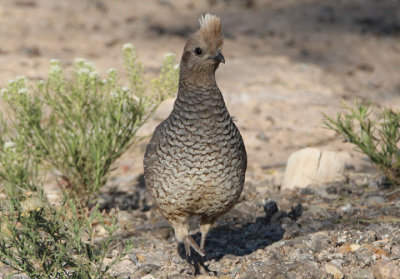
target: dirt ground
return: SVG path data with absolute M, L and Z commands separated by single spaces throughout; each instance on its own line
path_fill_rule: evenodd
M 328 270 L 336 268 L 348 278 L 399 278 L 395 277 L 379 277 L 380 266 L 400 264 L 400 237 L 398 219 L 365 223 L 351 222 L 359 216 L 374 216 L 377 221 L 383 216 L 399 217 L 400 207 L 398 197 L 384 196 L 376 182 L 378 177 L 365 158 L 354 151 L 352 146 L 323 126 L 323 113 L 334 116 L 340 109 L 343 101 L 351 102 L 356 99 L 370 101 L 379 106 L 400 107 L 400 2 L 395 0 L 341 0 L 335 1 L 301 0 L 234 0 L 182 1 L 162 0 L 135 1 L 113 0 L 75 0 L 63 1 L 41 0 L 0 0 L 0 87 L 19 74 L 34 79 L 45 78 L 50 59 L 57 58 L 67 67 L 78 57 L 83 57 L 94 63 L 102 74 L 109 68 L 121 68 L 121 48 L 124 43 L 132 43 L 136 48 L 149 76 L 158 73 L 163 55 L 170 52 L 180 55 L 187 37 L 198 28 L 198 18 L 202 13 L 211 12 L 221 17 L 225 39 L 223 51 L 226 62 L 217 72 L 217 82 L 225 98 L 229 111 L 233 115 L 245 141 L 249 162 L 244 193 L 245 200 L 235 210 L 219 221 L 217 228 L 210 233 L 209 250 L 209 266 L 218 278 L 336 278 Z M 168 226 L 155 209 L 147 209 L 153 202 L 146 200 L 146 210 L 143 205 L 121 208 L 121 220 L 129 237 L 137 238 L 136 253 L 114 274 L 126 278 L 185 278 L 192 275 L 185 270 L 185 263 L 176 253 L 176 242 Z M 304 147 L 319 147 L 323 149 L 348 151 L 353 159 L 354 168 L 349 184 L 360 188 L 350 190 L 344 185 L 326 186 L 326 195 L 317 190 L 285 192 L 279 190 L 286 161 L 290 153 Z M 146 193 L 137 182 L 143 172 L 142 161 L 146 141 L 130 149 L 118 162 L 109 184 L 116 187 L 129 198 L 146 199 Z M 173 101 L 165 101 L 152 121 L 143 127 L 141 135 L 150 135 L 156 124 L 168 115 Z M 277 219 L 287 221 L 274 223 L 268 219 L 268 210 L 262 208 L 268 198 L 276 201 L 281 212 L 292 213 Z M 223 235 L 228 235 L 248 244 L 239 248 L 229 239 L 226 243 L 228 248 L 222 249 Z M 339 198 L 341 203 L 350 202 L 357 212 L 339 211 Z M 383 203 L 365 202 L 369 197 L 365 193 L 385 198 Z M 301 203 L 305 210 L 300 218 L 290 207 Z M 359 249 L 343 252 L 337 250 L 348 244 L 357 244 Z M 366 264 L 356 251 L 364 251 L 372 260 Z M 377 252 L 367 244 L 382 250 L 381 256 L 376 257 Z M 348 222 L 334 222 L 339 216 Z M 282 254 L 286 244 L 290 247 Z

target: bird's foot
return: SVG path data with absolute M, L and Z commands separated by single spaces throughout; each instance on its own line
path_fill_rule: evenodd
M 205 255 L 206 255 L 204 250 L 198 246 L 198 245 L 195 241 L 191 236 L 186 236 L 187 243 L 197 252 L 200 256 L 205 257 Z M 189 249 L 189 257 L 190 255 L 190 247 Z M 188 252 L 187 250 L 186 252 Z
M 209 269 L 208 264 L 206 264 L 203 260 L 198 263 L 198 274 L 209 275 L 209 276 L 213 276 L 217 275 L 217 272 L 213 271 Z
M 210 271 L 206 265 L 205 267 L 206 254 L 204 250 L 205 249 L 200 248 L 199 246 L 194 239 L 190 236 L 186 236 L 184 240 L 184 244 L 186 257 L 188 265 L 188 266 L 189 267 L 185 268 L 186 273 L 195 275 L 198 274 L 210 274 Z M 191 253 L 191 248 L 193 248 L 196 253 Z
M 215 275 L 216 273 L 208 268 L 208 264 L 205 263 L 205 257 L 203 257 L 196 253 L 192 253 L 189 257 L 188 255 L 187 258 L 186 266 L 181 272 L 192 275 L 197 275 L 201 274 L 206 275 Z

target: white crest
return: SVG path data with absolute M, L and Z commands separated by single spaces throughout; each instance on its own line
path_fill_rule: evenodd
M 207 15 L 202 15 L 199 19 L 200 27 L 202 28 L 206 27 L 209 23 L 210 22 L 218 18 L 217 17 L 216 15 L 213 15 L 209 13 L 205 14 Z

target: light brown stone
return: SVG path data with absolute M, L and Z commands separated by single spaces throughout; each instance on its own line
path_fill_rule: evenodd
M 327 273 L 333 275 L 334 279 L 340 279 L 344 278 L 344 275 L 342 271 L 335 265 L 328 263 L 326 263 L 324 267 L 325 267 L 326 274 Z
M 400 277 L 400 271 L 399 262 L 389 261 L 379 261 L 374 265 L 373 269 L 373 273 L 376 279 L 399 279 Z
M 282 187 L 284 189 L 292 189 L 296 187 L 303 188 L 313 184 L 317 184 L 344 180 L 344 171 L 346 166 L 350 161 L 350 156 L 348 153 L 344 152 L 324 151 L 316 148 L 305 148 L 291 154 L 288 160 L 283 180 Z

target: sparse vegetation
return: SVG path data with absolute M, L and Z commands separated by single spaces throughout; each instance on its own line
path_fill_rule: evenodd
M 23 77 L 10 81 L 8 87 L 1 90 L 1 95 L 7 111 L 7 119 L 1 119 L 0 128 L 0 261 L 14 269 L 17 273 L 22 272 L 32 278 L 108 278 L 108 269 L 127 254 L 132 247 L 130 242 L 125 243 L 121 252 L 111 261 L 104 261 L 114 243 L 115 233 L 118 228 L 117 220 L 99 211 L 95 204 L 97 192 L 106 181 L 112 164 L 128 147 L 137 141 L 136 132 L 151 115 L 163 99 L 177 92 L 178 71 L 172 55 L 166 56 L 160 76 L 152 80 L 147 87 L 143 77 L 143 68 L 137 58 L 135 50 L 131 45 L 125 45 L 123 49 L 128 86 L 123 86 L 122 79 L 116 70 L 109 70 L 106 78 L 102 79 L 92 64 L 82 59 L 76 59 L 70 79 L 65 73 L 59 61 L 51 61 L 48 79 L 34 83 Z M 45 196 L 42 175 L 49 169 L 56 169 L 60 174 L 63 196 L 62 203 L 52 205 Z M 96 233 L 101 228 L 107 235 Z
M 71 79 L 68 80 L 59 61 L 51 61 L 49 76 L 47 80 L 32 84 L 23 77 L 10 82 L 8 87 L 2 91 L 12 126 L 20 137 L 34 150 L 36 156 L 61 173 L 60 178 L 65 190 L 71 194 L 78 194 L 84 205 L 92 202 L 101 187 L 106 181 L 112 164 L 136 139 L 135 135 L 163 99 L 176 93 L 177 87 L 178 70 L 174 66 L 175 55 L 166 56 L 160 76 L 150 81 L 150 86 L 145 85 L 143 68 L 138 59 L 134 48 L 130 45 L 124 45 L 123 50 L 126 72 L 129 80 L 128 85 L 124 86 L 117 71 L 113 69 L 109 70 L 106 78 L 102 79 L 92 64 L 82 59 L 76 59 Z
M 383 171 L 390 181 L 396 185 L 400 185 L 400 154 L 399 150 L 400 138 L 400 112 L 397 112 L 390 108 L 385 108 L 375 113 L 371 108 L 371 106 L 360 103 L 356 103 L 354 107 L 346 106 L 346 111 L 342 113 L 338 113 L 336 119 L 325 116 L 325 125 L 329 128 L 344 136 L 346 140 L 356 145 L 357 149 L 361 152 L 365 153 L 378 168 Z
M 125 250 L 112 262 L 108 264 L 104 263 L 105 256 L 112 246 L 113 236 L 118 227 L 115 219 L 108 222 L 96 207 L 87 213 L 77 202 L 66 195 L 60 205 L 51 205 L 45 197 L 43 187 L 38 178 L 37 152 L 30 152 L 31 147 L 25 143 L 24 136 L 11 132 L 2 120 L 2 132 L 0 136 L 0 242 L 0 261 L 10 266 L 17 272 L 23 272 L 31 278 L 106 278 L 108 269 L 115 263 L 128 253 L 132 246 L 129 242 L 125 243 Z M 101 238 L 95 234 L 95 228 L 104 227 L 108 235 Z

